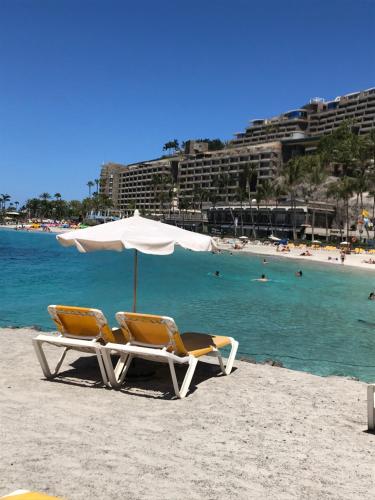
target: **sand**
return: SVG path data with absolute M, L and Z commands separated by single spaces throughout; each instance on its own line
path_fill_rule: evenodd
M 375 261 L 375 254 L 361 253 L 363 254 L 350 254 L 345 256 L 344 264 L 341 263 L 339 250 L 333 250 L 329 251 L 321 249 L 317 250 L 313 250 L 309 249 L 311 256 L 301 256 L 305 249 L 297 248 L 291 248 L 291 252 L 277 252 L 276 250 L 277 246 L 271 245 L 254 244 L 250 242 L 240 249 L 234 249 L 232 244 L 225 243 L 221 240 L 216 240 L 219 249 L 232 252 L 233 254 L 242 253 L 256 254 L 263 256 L 273 256 L 282 259 L 291 259 L 298 260 L 301 262 L 318 262 L 327 264 L 329 266 L 343 265 L 344 266 L 375 270 L 375 264 L 369 264 L 362 261 L 371 259 Z M 327 259 L 331 256 L 331 260 Z
M 80 358 L 72 351 L 63 367 L 63 376 L 53 381 L 45 381 L 32 349 L 31 338 L 37 333 L 27 329 L 0 329 L 1 412 L 0 417 L 0 495 L 21 488 L 48 492 L 69 500 L 82 499 L 278 499 L 375 499 L 375 435 L 366 432 L 366 384 L 338 377 L 324 378 L 276 367 L 237 362 L 235 371 L 229 377 L 219 376 L 217 366 L 201 362 L 193 380 L 192 390 L 183 401 L 172 398 L 170 379 L 165 366 L 158 365 L 154 377 L 130 382 L 120 391 L 108 390 L 101 384 L 95 358 L 86 355 Z

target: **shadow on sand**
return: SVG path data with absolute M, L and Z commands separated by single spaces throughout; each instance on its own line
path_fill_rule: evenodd
M 163 399 L 167 400 L 176 399 L 168 365 L 151 361 L 140 359 L 135 359 L 132 364 L 122 387 L 118 389 L 113 389 L 117 392 L 126 393 L 137 396 L 154 399 Z M 48 380 L 54 382 L 77 386 L 101 389 L 109 389 L 103 384 L 96 356 L 81 356 L 70 363 L 70 368 L 63 370 L 55 378 Z M 217 364 L 202 362 L 198 362 L 188 394 L 195 392 L 200 384 L 213 377 L 219 377 L 224 376 Z M 175 365 L 176 373 L 179 385 L 182 383 L 186 370 L 185 366 Z M 115 364 L 116 359 L 112 360 Z M 232 371 L 236 370 L 235 366 Z

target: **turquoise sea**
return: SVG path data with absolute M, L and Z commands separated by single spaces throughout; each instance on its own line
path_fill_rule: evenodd
M 139 254 L 139 278 L 138 311 L 173 316 L 181 330 L 204 331 L 233 336 L 240 341 L 239 356 L 254 358 L 260 361 L 269 358 L 281 361 L 286 367 L 322 375 L 341 375 L 357 377 L 365 381 L 375 381 L 375 302 L 367 300 L 368 293 L 375 289 L 375 274 L 338 265 L 313 263 L 269 258 L 270 263 L 264 267 L 261 256 L 198 253 L 177 249 L 173 255 L 160 257 Z M 117 310 L 131 310 L 132 304 L 133 255 L 132 251 L 81 254 L 74 248 L 62 248 L 52 234 L 17 232 L 13 230 L 0 230 L 0 277 L 1 281 L 0 326 L 37 326 L 44 330 L 54 329 L 46 309 L 48 304 L 66 304 L 102 308 L 113 327 L 115 323 L 114 315 Z M 266 283 L 251 281 L 264 273 L 273 280 Z M 294 274 L 301 267 L 303 272 L 303 278 L 296 278 Z M 218 279 L 213 274 L 218 269 L 221 275 Z

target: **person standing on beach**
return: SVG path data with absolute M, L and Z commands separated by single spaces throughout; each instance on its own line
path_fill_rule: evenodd
M 345 252 L 342 250 L 340 253 L 340 255 L 341 263 L 344 264 L 345 258 Z

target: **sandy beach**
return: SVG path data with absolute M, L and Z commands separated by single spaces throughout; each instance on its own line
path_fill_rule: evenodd
M 120 391 L 108 390 L 101 384 L 95 358 L 70 353 L 63 369 L 63 376 L 51 381 L 44 380 L 32 348 L 31 339 L 37 332 L 27 329 L 1 329 L 1 397 L 0 495 L 20 488 L 44 491 L 70 500 L 81 499 L 250 499 L 373 499 L 375 495 L 374 435 L 366 432 L 366 384 L 338 377 L 324 378 L 271 366 L 237 362 L 235 371 L 228 377 L 219 376 L 217 366 L 201 363 L 193 380 L 191 393 L 183 400 L 173 400 L 167 368 L 158 364 L 153 378 L 131 381 Z
M 375 271 L 375 264 L 364 263 L 363 261 L 371 259 L 375 261 L 375 255 L 366 253 L 345 255 L 345 259 L 344 264 L 341 264 L 339 250 L 325 250 L 323 249 L 315 250 L 308 247 L 312 255 L 310 256 L 303 256 L 300 254 L 304 252 L 304 248 L 291 248 L 289 252 L 278 252 L 276 249 L 277 247 L 273 245 L 254 244 L 250 242 L 240 249 L 234 249 L 234 244 L 225 243 L 221 240 L 217 240 L 219 250 L 232 252 L 233 254 L 242 253 L 256 254 L 262 256 L 270 256 L 284 259 L 294 259 L 303 262 L 317 262 L 324 263 L 330 266 L 341 265 L 365 269 L 370 269 Z

